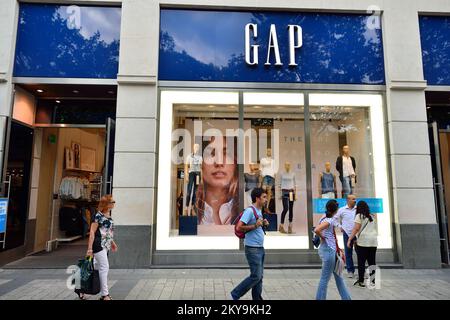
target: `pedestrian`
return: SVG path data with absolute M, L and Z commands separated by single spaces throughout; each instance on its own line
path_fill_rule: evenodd
M 264 247 L 264 240 L 265 232 L 262 228 L 268 226 L 269 224 L 267 220 L 263 218 L 262 209 L 267 202 L 267 194 L 263 189 L 258 187 L 253 189 L 251 193 L 252 203 L 252 207 L 246 208 L 237 224 L 236 228 L 245 233 L 244 246 L 245 244 L 245 255 L 250 268 L 250 275 L 246 278 L 236 287 L 232 290 L 231 294 L 232 300 L 237 300 L 244 296 L 251 288 L 252 292 L 252 300 L 263 300 L 262 296 L 264 261 L 265 254 Z
M 334 230 L 336 226 L 336 221 L 332 218 L 338 210 L 338 204 L 336 200 L 329 200 L 326 205 L 326 214 L 320 219 L 319 224 L 314 231 L 321 239 L 321 243 L 319 249 L 319 255 L 322 261 L 322 269 L 321 276 L 316 296 L 316 300 L 326 300 L 327 288 L 332 272 L 333 273 L 338 291 L 342 300 L 351 300 L 351 297 L 345 284 L 343 277 L 339 275 L 334 271 L 336 262 L 336 253 L 338 249 L 336 236 Z
M 94 269 L 99 271 L 101 295 L 100 300 L 113 300 L 109 294 L 108 283 L 109 264 L 108 257 L 109 251 L 116 252 L 118 247 L 114 241 L 114 223 L 111 217 L 111 211 L 114 207 L 115 203 L 111 195 L 105 195 L 100 199 L 97 212 L 91 225 L 90 234 L 86 256 L 90 257 L 94 256 Z
M 365 263 L 368 262 L 370 273 L 370 283 L 374 285 L 376 281 L 374 277 L 375 273 L 377 243 L 378 232 L 376 220 L 374 215 L 370 213 L 370 209 L 368 205 L 365 201 L 359 201 L 357 207 L 354 227 L 346 245 L 348 247 L 352 246 L 352 240 L 356 237 L 356 249 L 358 261 L 358 280 L 353 284 L 357 287 L 364 288 Z
M 353 247 L 348 247 L 346 245 L 354 227 L 354 223 L 356 212 L 356 195 L 347 195 L 347 203 L 345 207 L 340 208 L 334 218 L 343 235 L 344 250 L 346 259 L 346 267 L 347 273 L 349 278 L 354 278 L 355 268 L 353 258 Z

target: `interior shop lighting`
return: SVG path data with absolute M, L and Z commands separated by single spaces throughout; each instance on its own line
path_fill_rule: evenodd
M 45 91 L 41 89 L 39 89 L 35 90 L 39 93 L 43 93 Z

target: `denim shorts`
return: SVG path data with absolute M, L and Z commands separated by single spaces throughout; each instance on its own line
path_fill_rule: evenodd
M 273 177 L 269 176 L 264 176 L 262 183 L 263 186 L 268 186 L 272 187 L 275 186 L 275 179 Z

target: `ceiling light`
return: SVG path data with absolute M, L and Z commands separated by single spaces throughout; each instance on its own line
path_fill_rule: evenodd
M 72 91 L 74 94 L 78 94 L 80 92 L 78 90 L 74 90 Z
M 41 89 L 39 89 L 35 90 L 39 93 L 43 93 L 45 91 Z
M 108 94 L 114 94 L 116 92 L 112 91 L 108 91 Z
M 56 100 L 56 104 L 57 102 L 58 104 L 62 102 L 60 100 Z

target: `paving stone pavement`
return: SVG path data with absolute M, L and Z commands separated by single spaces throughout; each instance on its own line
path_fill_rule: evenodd
M 122 300 L 230 300 L 230 291 L 249 274 L 248 269 L 135 269 L 119 270 L 115 269 L 110 271 L 109 278 L 110 293 L 115 299 Z M 353 300 L 450 300 L 450 269 L 425 270 L 381 269 L 380 274 L 381 280 L 379 289 L 363 289 L 357 288 L 352 285 L 356 279 L 345 279 Z M 61 269 L 0 269 L 0 300 L 73 300 L 78 298 L 68 286 L 70 274 Z M 264 282 L 263 297 L 267 300 L 314 300 L 320 276 L 320 269 L 266 269 L 264 273 Z M 333 277 L 328 286 L 328 299 L 333 300 L 340 299 Z M 241 299 L 251 299 L 250 292 Z M 98 296 L 92 296 L 88 299 L 98 299 Z

